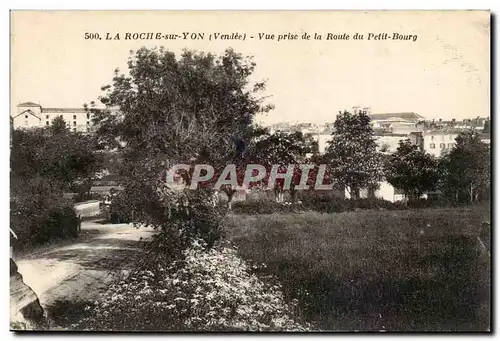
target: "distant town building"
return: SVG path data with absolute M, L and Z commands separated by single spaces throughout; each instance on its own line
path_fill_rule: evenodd
M 448 152 L 454 147 L 456 142 L 455 140 L 456 138 L 462 130 L 455 129 L 451 130 L 434 130 L 423 133 L 423 150 L 428 153 L 435 156 L 435 157 L 439 157 Z
M 405 133 L 407 134 L 416 131 L 422 131 L 424 127 L 417 124 L 425 118 L 413 112 L 405 112 L 401 113 L 390 113 L 368 114 L 371 120 L 371 124 L 373 128 L 378 128 L 385 129 L 394 133 Z
M 414 145 L 418 146 L 419 150 L 423 150 L 424 146 L 423 133 L 421 132 L 413 132 L 409 134 L 408 133 L 408 138 L 411 142 Z
M 491 134 L 488 132 L 484 132 L 480 134 L 480 138 L 483 143 L 490 145 L 491 143 Z
M 91 132 L 92 128 L 91 115 L 83 108 L 47 108 L 43 107 L 39 104 L 31 102 L 27 102 L 17 105 L 17 112 L 11 114 L 14 128 L 17 129 L 27 129 L 37 127 L 43 127 L 51 125 L 52 120 L 59 116 L 63 118 L 66 122 L 68 129 L 75 132 Z

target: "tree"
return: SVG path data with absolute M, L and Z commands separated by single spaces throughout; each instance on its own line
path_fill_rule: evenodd
M 23 243 L 28 241 L 45 242 L 52 238 L 75 236 L 78 223 L 72 202 L 64 198 L 63 193 L 67 191 L 89 191 L 93 177 L 100 167 L 100 155 L 93 150 L 92 137 L 76 133 L 71 133 L 65 129 L 58 129 L 54 130 L 50 127 L 26 130 L 12 130 L 11 137 L 10 207 L 11 227 L 19 237 L 19 242 Z M 55 126 L 64 127 L 57 123 Z
M 490 133 L 491 131 L 490 125 L 491 123 L 489 119 L 485 120 L 483 128 L 483 132 L 486 133 Z
M 405 193 L 405 196 L 411 199 L 418 199 L 426 192 L 434 189 L 438 180 L 438 163 L 436 159 L 429 154 L 422 151 L 408 139 L 400 142 L 395 153 L 390 156 L 385 168 L 385 176 L 388 182 L 396 188 L 402 189 Z
M 340 185 L 348 190 L 353 198 L 359 198 L 359 190 L 374 184 L 381 178 L 382 172 L 382 167 L 380 157 L 376 150 L 376 143 L 373 137 L 373 132 L 368 115 L 362 112 L 353 114 L 346 111 L 338 115 L 334 125 L 334 131 L 326 151 L 325 156 L 331 167 L 332 174 L 336 180 Z
M 302 132 L 299 131 L 292 133 L 277 132 L 273 134 L 267 134 L 256 142 L 253 148 L 253 155 L 250 156 L 251 162 L 259 164 L 266 168 L 266 176 L 262 181 L 268 183 L 273 164 L 278 165 L 278 173 L 285 173 L 288 166 L 293 166 L 293 173 L 291 177 L 290 192 L 293 204 L 295 202 L 297 193 L 296 186 L 299 184 L 302 173 L 299 165 L 308 163 L 307 154 L 313 153 L 315 145 L 312 141 L 311 137 L 305 136 Z M 284 179 L 277 179 L 274 184 L 269 184 L 274 190 L 277 201 L 282 203 L 284 191 Z
M 66 122 L 63 118 L 62 116 L 57 116 L 57 117 L 53 119 L 49 128 L 50 131 L 52 135 L 56 135 L 69 132 L 69 130 L 67 127 Z
M 192 199 L 194 195 L 209 197 L 211 189 L 200 190 L 195 193 L 177 193 L 164 182 L 166 170 L 175 165 L 208 163 L 216 169 L 223 169 L 227 163 L 236 163 L 251 140 L 254 132 L 253 119 L 257 114 L 271 110 L 273 106 L 264 104 L 264 99 L 258 95 L 265 87 L 265 82 L 251 83 L 249 79 L 256 66 L 250 57 L 244 57 L 230 49 L 220 56 L 185 50 L 178 59 L 174 53 L 161 48 L 153 49 L 141 48 L 129 57 L 127 74 L 122 74 L 116 69 L 112 84 L 102 87 L 103 94 L 99 99 L 106 106 L 106 110 L 89 109 L 98 128 L 99 142 L 103 148 L 117 151 L 121 157 L 120 174 L 124 179 L 123 185 L 129 198 L 130 211 L 138 212 L 134 220 L 166 231 L 175 225 L 171 220 L 179 216 L 177 228 L 182 225 L 179 201 L 204 202 Z M 186 172 L 182 175 L 187 185 L 191 182 L 192 172 Z M 196 211 L 191 207 L 190 212 Z
M 12 134 L 11 165 L 11 177 L 14 185 L 23 186 L 24 182 L 36 177 L 42 177 L 54 191 L 59 192 L 70 190 L 76 186 L 81 187 L 84 183 L 89 190 L 92 178 L 101 167 L 101 155 L 95 152 L 94 141 L 91 136 L 70 132 L 66 129 L 58 129 L 62 127 L 56 120 L 54 124 L 48 129 L 14 130 Z
M 471 203 L 478 200 L 480 194 L 489 191 L 491 170 L 490 165 L 490 154 L 489 147 L 481 141 L 478 133 L 472 130 L 460 133 L 457 137 L 455 147 L 447 154 L 443 156 L 440 164 L 441 172 L 440 186 L 445 194 L 453 201 L 458 201 L 465 200 Z

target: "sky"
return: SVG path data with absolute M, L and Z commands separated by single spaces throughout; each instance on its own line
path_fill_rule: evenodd
M 338 111 L 366 105 L 375 113 L 392 112 L 415 112 L 429 119 L 460 119 L 490 116 L 490 16 L 488 12 L 468 11 L 426 11 L 414 12 L 364 11 L 246 12 L 207 12 L 130 11 L 126 12 L 60 11 L 14 11 L 11 15 L 11 111 L 17 113 L 16 104 L 28 101 L 36 102 L 45 107 L 79 107 L 98 98 L 101 86 L 111 83 L 115 67 L 126 71 L 126 64 L 130 51 L 143 47 L 163 46 L 177 54 L 185 48 L 220 54 L 229 47 L 240 53 L 253 56 L 257 65 L 252 80 L 267 80 L 268 102 L 275 105 L 275 110 L 258 120 L 267 123 L 290 121 L 322 123 L 333 122 Z M 125 33 L 205 33 L 204 40 L 125 40 Z M 367 40 L 369 33 L 417 35 L 417 41 Z M 262 40 L 257 39 L 259 33 L 276 34 L 298 34 L 299 39 L 290 41 Z M 247 34 L 246 40 L 208 40 L 208 36 L 215 32 Z M 350 40 L 325 40 L 327 33 L 340 35 L 349 34 Z M 85 33 L 99 33 L 103 40 L 84 39 Z M 120 34 L 121 40 L 104 40 L 106 33 Z M 353 40 L 354 33 L 363 34 L 364 40 Z M 304 33 L 312 35 L 309 41 L 300 39 Z M 322 35 L 322 40 L 313 40 L 314 32 Z

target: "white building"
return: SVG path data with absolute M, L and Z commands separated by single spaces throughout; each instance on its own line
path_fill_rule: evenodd
M 381 199 L 392 202 L 403 201 L 405 200 L 404 191 L 394 188 L 391 184 L 386 181 L 381 181 L 383 182 L 379 182 L 379 188 L 374 192 L 370 194 L 368 190 L 364 189 L 360 190 L 360 198 L 368 198 L 371 196 L 375 198 Z M 345 198 L 350 200 L 351 196 L 348 189 L 345 189 Z
M 438 131 L 428 131 L 423 134 L 423 150 L 428 153 L 435 156 L 435 157 L 439 157 L 448 152 L 454 147 L 456 142 L 455 140 L 461 131 L 457 130 L 440 130 Z
M 423 117 L 413 112 L 405 112 L 401 113 L 382 113 L 374 114 L 368 113 L 371 120 L 371 124 L 373 128 L 379 128 L 386 129 L 394 133 L 410 133 L 422 129 L 417 126 L 417 123 L 423 120 Z
M 90 114 L 83 108 L 45 108 L 38 104 L 31 102 L 25 102 L 17 106 L 17 113 L 11 113 L 14 129 L 27 129 L 37 127 L 43 127 L 51 125 L 52 120 L 59 116 L 63 118 L 67 125 L 68 129 L 75 132 L 88 132 L 92 131 L 92 124 Z

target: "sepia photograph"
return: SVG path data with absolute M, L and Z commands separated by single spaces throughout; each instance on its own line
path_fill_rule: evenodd
M 445 332 L 488 333 L 492 332 L 491 207 L 491 12 L 486 10 L 400 11 L 185 11 L 14 10 L 10 11 L 10 330 L 14 332 L 298 332 Z

